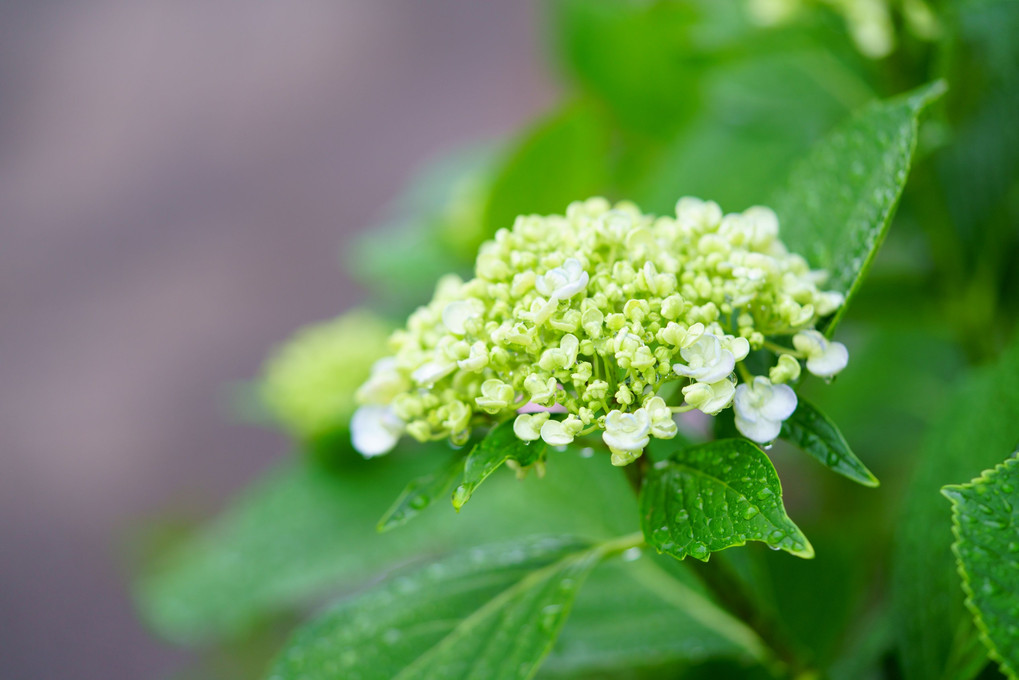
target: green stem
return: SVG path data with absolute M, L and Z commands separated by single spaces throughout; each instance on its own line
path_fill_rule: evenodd
M 644 482 L 645 475 L 649 462 L 646 455 L 642 455 L 632 463 L 623 467 L 624 474 L 626 475 L 628 481 L 638 499 Z
M 804 358 L 803 354 L 793 349 L 787 348 L 766 339 L 762 344 L 762 347 L 769 349 L 778 354 L 787 354 L 796 358 Z
M 781 675 L 792 678 L 803 678 L 814 677 L 816 673 L 802 656 L 800 651 L 790 641 L 779 623 L 762 610 L 747 590 L 743 582 L 733 570 L 723 561 L 719 559 L 710 563 L 691 560 L 691 570 L 726 609 L 753 630 L 774 654 L 782 666 Z
M 742 362 L 735 365 L 737 370 L 737 371 L 744 382 L 749 383 L 753 382 L 753 376 L 745 366 Z

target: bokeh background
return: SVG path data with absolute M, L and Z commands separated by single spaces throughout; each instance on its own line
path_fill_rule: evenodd
M 421 164 L 452 145 L 500 138 L 549 108 L 559 89 L 542 58 L 544 49 L 536 7 L 520 0 L 254 3 L 219 0 L 93 0 L 89 3 L 11 1 L 0 3 L 0 411 L 0 655 L 3 678 L 168 678 L 189 662 L 188 654 L 159 642 L 139 622 L 126 589 L 142 532 L 155 518 L 201 519 L 222 506 L 230 495 L 288 452 L 283 436 L 231 421 L 227 387 L 255 376 L 266 352 L 302 324 L 334 316 L 356 302 L 361 294 L 339 265 L 350 236 L 387 217 L 387 205 Z

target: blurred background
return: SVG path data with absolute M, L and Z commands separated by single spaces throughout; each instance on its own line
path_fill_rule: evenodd
M 173 1 L 0 2 L 0 290 L 0 655 L 3 678 L 167 678 L 189 661 L 186 653 L 159 642 L 142 627 L 127 591 L 134 539 L 154 517 L 204 518 L 289 449 L 283 436 L 230 422 L 226 386 L 255 376 L 266 352 L 304 323 L 335 316 L 360 298 L 339 264 L 347 237 L 384 217 L 386 206 L 421 164 L 451 145 L 503 137 L 549 107 L 558 91 L 544 63 L 535 7 L 519 0 L 272 3 Z
M 520 214 L 560 212 L 570 200 L 595 194 L 634 199 L 646 212 L 665 213 L 686 193 L 717 200 L 727 212 L 770 200 L 797 159 L 854 111 L 944 78 L 950 89 L 922 118 L 913 167 L 891 230 L 839 333 L 854 359 L 834 388 L 807 389 L 883 482 L 877 491 L 858 488 L 776 447 L 788 507 L 819 551 L 810 564 L 760 551 L 728 551 L 765 566 L 753 578 L 801 643 L 827 668 L 843 653 L 896 679 L 901 648 L 906 677 L 928 680 L 949 654 L 956 619 L 929 608 L 926 588 L 942 593 L 953 617 L 963 612 L 940 485 L 968 479 L 1002 459 L 1006 445 L 952 447 L 934 426 L 962 415 L 953 386 L 1000 356 L 1019 316 L 1019 4 L 1012 0 L 611 0 L 231 3 L 222 0 L 0 3 L 0 317 L 0 673 L 5 678 L 254 678 L 302 615 L 415 555 L 526 528 L 516 512 L 524 505 L 539 522 L 589 518 L 576 504 L 589 501 L 591 522 L 630 522 L 598 493 L 577 500 L 575 477 L 551 474 L 527 496 L 507 472 L 468 522 L 452 523 L 438 510 L 405 532 L 380 538 L 372 525 L 427 456 L 364 462 L 347 448 L 347 417 L 319 395 L 349 397 L 342 329 L 289 367 L 294 381 L 278 390 L 300 416 L 324 407 L 326 430 L 306 433 L 276 414 L 295 439 L 239 421 L 266 420 L 249 387 L 271 350 L 305 324 L 334 317 L 366 298 L 395 319 L 428 296 L 439 272 L 469 270 L 478 243 Z M 227 506 L 241 508 L 216 532 L 173 543 Z M 194 653 L 160 642 L 141 620 L 181 643 L 200 643 Z M 943 527 L 926 552 L 903 540 Z M 971 398 L 970 416 L 1009 423 Z M 711 664 L 684 677 L 723 677 Z M 230 500 L 257 478 L 258 491 Z M 864 677 L 849 665 L 838 678 Z M 215 655 L 241 661 L 216 667 Z

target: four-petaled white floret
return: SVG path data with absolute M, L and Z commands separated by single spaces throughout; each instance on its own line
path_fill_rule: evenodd
M 775 385 L 765 376 L 757 376 L 749 383 L 742 383 L 736 387 L 733 404 L 735 412 L 735 424 L 740 433 L 756 442 L 766 444 L 778 437 L 784 420 L 790 417 L 797 408 L 797 398 L 795 392 L 786 384 Z

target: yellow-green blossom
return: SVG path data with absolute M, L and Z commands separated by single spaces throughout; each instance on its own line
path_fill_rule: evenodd
M 820 363 L 823 374 L 841 359 L 819 342 L 813 326 L 842 303 L 842 295 L 820 289 L 826 272 L 812 270 L 801 256 L 789 252 L 779 239 L 778 217 L 766 207 L 724 216 L 718 205 L 691 197 L 679 200 L 674 218 L 644 215 L 635 205 L 596 198 L 571 204 L 564 215 L 523 216 L 480 247 L 473 279 L 443 278 L 430 303 L 417 309 L 389 341 L 394 353 L 358 395 L 361 403 L 374 409 L 358 420 L 384 444 L 396 421 L 414 439 L 466 441 L 473 429 L 516 417 L 514 431 L 520 439 L 560 446 L 599 430 L 617 465 L 638 458 L 650 439 L 675 437 L 674 412 L 696 408 L 713 415 L 739 400 L 739 423 L 765 423 L 743 433 L 759 441 L 789 414 L 786 387 L 760 383 L 743 399 L 736 380 L 750 351 L 762 349 L 766 338 L 798 337 L 797 348 L 782 351 Z M 783 357 L 776 378 L 793 379 L 795 372 Z M 781 408 L 776 407 L 766 386 L 782 396 Z
M 354 393 L 362 383 L 378 392 L 375 402 L 388 403 L 409 386 L 397 373 L 385 384 L 371 374 L 372 365 L 386 354 L 386 340 L 393 330 L 390 324 L 368 311 L 354 310 L 333 320 L 307 326 L 299 330 L 285 343 L 275 350 L 265 364 L 259 392 L 262 401 L 277 420 L 296 436 L 303 439 L 312 438 L 336 429 L 346 427 L 357 406 Z
M 879 59 L 888 56 L 896 47 L 896 26 L 895 13 L 901 15 L 901 23 L 910 34 L 922 40 L 933 40 L 939 38 L 941 30 L 938 18 L 925 0 L 748 0 L 748 7 L 751 18 L 763 25 L 778 25 L 789 23 L 796 15 L 809 6 L 827 6 L 842 16 L 848 31 L 858 50 L 868 58 Z

